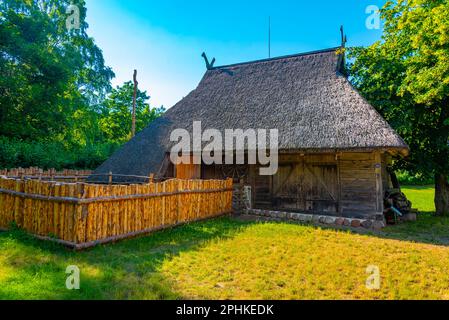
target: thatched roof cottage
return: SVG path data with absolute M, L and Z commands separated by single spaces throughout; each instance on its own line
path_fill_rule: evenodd
M 97 169 L 97 173 L 108 173 L 148 176 L 151 172 L 161 177 L 198 178 L 206 179 L 230 176 L 251 186 L 253 206 L 286 210 L 318 212 L 332 215 L 371 218 L 382 215 L 384 192 L 391 184 L 387 169 L 393 156 L 407 155 L 408 147 L 401 138 L 369 103 L 353 88 L 343 72 L 344 58 L 339 52 L 340 47 L 319 51 L 231 65 L 209 68 L 197 88 L 129 142 Z M 168 156 L 171 147 L 170 134 L 174 129 L 183 128 L 191 132 L 193 121 L 201 121 L 203 128 L 213 128 L 222 131 L 229 129 L 279 129 L 279 171 L 273 176 L 259 176 L 258 165 L 193 165 L 189 167 L 172 165 Z

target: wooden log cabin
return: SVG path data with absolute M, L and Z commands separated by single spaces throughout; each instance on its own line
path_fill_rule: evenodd
M 401 138 L 369 103 L 352 86 L 344 73 L 344 50 L 340 47 L 325 50 L 218 67 L 207 64 L 208 69 L 198 87 L 114 154 L 95 172 L 134 175 L 148 175 L 152 172 L 161 177 L 208 179 L 230 177 L 252 187 L 252 207 L 316 213 L 357 218 L 378 218 L 382 216 L 384 191 L 392 186 L 388 171 L 393 157 L 407 156 L 409 149 Z M 224 134 L 226 129 L 277 129 L 279 133 L 279 169 L 275 175 L 263 176 L 259 174 L 258 165 L 173 165 L 168 155 L 174 143 L 169 140 L 172 131 L 181 128 L 192 133 L 194 121 L 201 121 L 203 129 L 216 129 Z M 224 150 L 235 152 L 248 150 Z

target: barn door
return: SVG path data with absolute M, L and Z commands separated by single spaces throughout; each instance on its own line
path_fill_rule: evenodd
M 296 211 L 308 211 L 332 213 L 336 213 L 338 209 L 339 188 L 338 187 L 338 173 L 336 164 L 311 164 L 304 161 L 290 164 L 281 164 L 277 174 L 272 177 L 268 177 L 255 175 L 253 186 L 253 199 L 257 208 L 271 207 L 277 209 L 281 209 Z
M 295 211 L 305 211 L 304 203 L 305 204 L 303 192 L 303 183 L 304 177 L 302 169 L 302 163 L 291 163 L 289 164 L 280 164 L 278 170 L 277 174 L 273 176 L 273 204 L 276 209 L 285 209 Z
M 254 197 L 254 201 L 256 208 L 266 209 L 272 207 L 272 199 L 271 190 L 272 176 L 263 176 L 257 174 L 255 177 L 255 183 L 253 189 Z
M 318 212 L 338 212 L 338 182 L 337 165 L 309 164 L 305 164 L 305 183 L 308 184 L 305 189 L 306 197 L 306 210 Z
M 311 165 L 307 164 L 305 167 L 306 181 L 309 181 L 309 186 L 306 190 L 306 210 L 309 210 L 317 212 L 338 212 L 338 188 L 337 165 L 327 165 L 317 164 Z

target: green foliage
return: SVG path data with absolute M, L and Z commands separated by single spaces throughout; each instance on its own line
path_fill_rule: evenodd
M 16 222 L 15 221 L 11 221 L 13 222 L 10 222 L 9 226 L 9 230 L 14 231 L 20 230 L 19 229 L 19 228 Z
M 53 239 L 53 240 L 58 239 L 57 235 L 53 234 L 55 233 L 50 233 L 46 236 L 48 236 L 48 238 Z
M 393 126 L 410 146 L 411 154 L 407 159 L 396 162 L 396 169 L 405 169 L 413 174 L 420 173 L 425 176 L 435 176 L 436 194 L 435 192 L 436 214 L 441 215 L 449 214 L 449 86 L 449 0 L 400 0 L 387 2 L 381 11 L 385 24 L 382 40 L 367 48 L 352 48 L 351 57 L 356 59 L 348 67 L 354 84 L 362 93 Z
M 121 86 L 113 89 L 111 93 L 101 106 L 101 116 L 99 122 L 100 128 L 107 140 L 122 143 L 127 141 L 131 138 L 132 118 L 133 97 L 134 87 L 131 81 L 125 83 Z M 151 108 L 147 102 L 150 97 L 144 92 L 137 90 L 136 99 L 136 132 L 140 131 L 162 114 L 165 110 L 163 107 L 159 108 Z
M 52 139 L 57 136 L 64 137 L 70 130 L 74 113 L 79 109 L 90 105 L 105 95 L 110 89 L 110 80 L 114 75 L 110 68 L 105 66 L 101 50 L 95 45 L 94 40 L 87 35 L 86 10 L 84 0 L 71 1 L 67 0 L 37 0 L 27 1 L 3 0 L 0 4 L 1 21 L 0 30 L 0 135 L 20 139 Z M 66 27 L 66 7 L 72 3 L 80 8 L 80 29 L 69 31 Z
M 401 185 L 411 185 L 415 186 L 432 185 L 434 182 L 432 178 L 431 177 L 427 177 L 421 173 L 410 173 L 409 171 L 403 170 L 397 170 L 396 173 L 398 179 Z
M 37 166 L 44 168 L 95 168 L 110 156 L 119 144 L 126 142 L 130 138 L 131 126 L 131 112 L 133 89 L 130 82 L 111 91 L 110 81 L 115 75 L 106 65 L 101 51 L 95 44 L 94 39 L 87 35 L 86 10 L 85 0 L 31 0 L 27 1 L 3 0 L 0 4 L 0 164 L 2 168 Z M 141 130 L 162 113 L 164 108 L 150 108 L 146 92 L 138 91 L 137 108 L 137 130 Z M 80 28 L 76 30 L 67 30 L 66 23 L 68 16 L 66 9 L 71 3 L 80 9 Z
M 65 169 L 92 169 L 97 167 L 109 157 L 117 148 L 118 144 L 105 142 L 100 144 L 83 146 L 67 146 L 60 142 L 27 142 L 16 140 L 11 140 L 5 137 L 0 137 L 0 168 L 6 168 L 27 167 L 36 166 L 45 169 L 54 168 L 58 170 Z

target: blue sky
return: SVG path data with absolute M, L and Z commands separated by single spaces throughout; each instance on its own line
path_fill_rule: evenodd
M 310 1 L 300 0 L 252 1 L 191 1 L 169 0 L 165 1 L 141 0 L 87 0 L 87 20 L 90 26 L 88 33 L 95 38 L 96 42 L 103 51 L 107 65 L 111 66 L 116 74 L 113 84 L 117 85 L 132 79 L 133 70 L 138 69 L 139 87 L 151 96 L 150 105 L 155 106 L 163 105 L 168 109 L 195 88 L 205 72 L 205 65 L 200 53 L 205 51 L 209 57 L 217 59 L 216 66 L 264 58 L 268 58 L 268 17 L 271 16 L 272 25 L 271 46 L 272 57 L 327 48 L 340 45 L 339 26 L 344 24 L 349 46 L 368 45 L 379 39 L 382 31 L 367 29 L 365 22 L 369 15 L 364 12 L 369 5 L 383 6 L 385 0 L 343 0 L 339 1 L 321 0 Z

